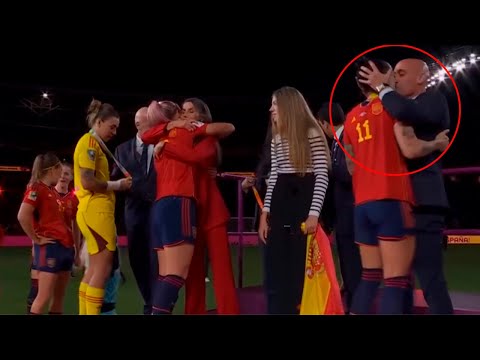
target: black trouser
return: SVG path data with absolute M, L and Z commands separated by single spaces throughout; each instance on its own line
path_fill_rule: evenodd
M 445 226 L 443 215 L 423 213 L 418 213 L 415 215 L 416 225 L 416 249 L 414 261 L 414 272 L 420 283 L 426 301 L 429 307 L 429 312 L 433 314 L 453 314 L 453 308 L 444 274 L 443 263 L 443 230 Z
M 270 210 L 270 230 L 265 248 L 265 269 L 267 273 L 265 279 L 267 298 L 267 308 L 269 314 L 298 314 L 301 302 L 305 273 L 306 237 L 301 231 L 301 223 L 307 219 L 313 195 L 314 181 L 314 176 L 310 174 L 301 177 L 294 174 L 279 174 L 272 196 Z
M 150 241 L 150 230 L 149 221 L 150 217 L 149 208 L 140 210 L 145 217 L 140 217 L 136 213 L 136 218 L 144 219 L 144 222 L 138 222 L 130 225 L 127 217 L 127 233 L 128 243 L 129 261 L 139 290 L 144 301 L 144 314 L 151 314 L 151 306 L 152 288 L 156 278 L 153 274 L 158 274 L 158 263 L 156 251 L 152 251 Z

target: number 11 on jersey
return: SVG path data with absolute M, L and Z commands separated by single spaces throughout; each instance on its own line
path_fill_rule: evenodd
M 366 120 L 362 123 L 363 124 L 357 123 L 356 129 L 358 133 L 358 143 L 360 143 L 364 141 L 372 139 L 372 136 L 370 132 L 369 122 L 370 121 Z

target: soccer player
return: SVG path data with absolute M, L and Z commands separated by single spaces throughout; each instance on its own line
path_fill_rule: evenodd
M 38 273 L 38 292 L 31 306 L 30 314 L 42 314 L 52 298 L 55 298 L 52 311 L 58 313 L 62 312 L 64 295 L 74 258 L 74 243 L 71 226 L 66 223 L 62 200 L 57 192 L 53 187 L 57 184 L 62 174 L 62 168 L 61 163 L 57 156 L 51 153 L 36 156 L 32 169 L 32 175 L 18 213 L 18 219 L 22 228 L 34 243 L 34 256 L 33 265 Z
M 170 102 L 159 103 L 154 100 L 149 107 L 149 123 L 154 126 L 145 132 L 141 137 L 144 144 L 158 144 L 163 150 L 160 156 L 155 158 L 155 167 L 157 171 L 157 198 L 152 210 L 152 238 L 153 246 L 157 252 L 159 264 L 159 276 L 154 288 L 152 307 L 152 314 L 171 314 L 178 298 L 178 293 L 183 286 L 188 273 L 194 249 L 194 243 L 196 236 L 196 207 L 195 190 L 192 165 L 175 159 L 169 154 L 169 149 L 176 146 L 184 148 L 188 151 L 193 152 L 194 141 L 199 137 L 207 135 L 222 137 L 230 135 L 234 130 L 234 125 L 221 123 L 202 125 L 193 131 L 181 128 L 174 128 L 168 132 L 168 124 L 162 121 L 178 120 L 180 116 L 180 107 Z M 198 163 L 202 163 L 205 159 L 198 158 Z
M 34 243 L 32 242 L 31 254 L 30 269 L 30 287 L 29 292 L 27 296 L 27 314 L 30 314 L 32 305 L 38 292 L 38 272 L 35 268 L 34 263 Z
M 79 257 L 81 245 L 81 239 L 80 232 L 76 223 L 76 216 L 78 205 L 78 201 L 74 191 L 70 189 L 70 185 L 73 180 L 73 165 L 63 160 L 62 165 L 62 173 L 60 178 L 55 187 L 56 190 L 60 199 L 61 210 L 64 216 L 66 225 L 70 230 L 73 236 L 75 252 L 74 262 L 75 266 L 79 264 Z M 69 276 L 58 281 L 54 293 L 53 301 L 50 306 L 49 314 L 63 314 L 63 309 L 64 297 L 69 278 Z
M 86 242 L 89 258 L 89 266 L 82 279 L 79 290 L 79 315 L 96 315 L 100 314 L 105 292 L 105 285 L 111 273 L 115 252 L 117 248 L 117 234 L 114 215 L 115 205 L 115 191 L 125 191 L 131 187 L 132 181 L 130 177 L 110 182 L 109 166 L 106 154 L 102 151 L 102 146 L 115 136 L 120 122 L 118 113 L 112 105 L 93 99 L 87 113 L 87 121 L 91 131 L 82 136 L 76 146 L 74 154 L 74 180 L 76 195 L 79 200 L 77 216 L 77 224 Z
M 185 286 L 185 314 L 206 314 L 206 289 L 204 276 L 206 272 L 205 254 L 207 249 L 214 280 L 213 283 L 218 314 L 225 314 L 234 315 L 239 314 L 239 306 L 235 287 L 228 236 L 227 225 L 230 215 L 216 183 L 216 168 L 220 162 L 221 154 L 216 137 L 211 136 L 205 136 L 195 143 L 194 150 L 188 149 L 171 155 L 179 160 L 195 164 L 193 157 L 207 155 L 208 168 L 203 168 L 199 166 L 194 166 L 194 180 L 197 197 L 197 220 L 198 228 L 193 257 Z M 183 110 L 182 119 L 207 123 L 212 123 L 212 116 L 206 103 L 197 98 L 189 98 L 184 101 L 182 105 Z M 169 151 L 174 151 L 175 147 L 171 147 Z
M 362 278 L 352 301 L 351 314 L 368 314 L 379 285 L 383 278 L 384 286 L 379 312 L 383 314 L 403 314 L 406 291 L 409 286 L 411 268 L 416 240 L 413 235 L 414 223 L 412 208 L 414 200 L 409 176 L 387 176 L 375 173 L 354 165 L 351 158 L 347 157 L 347 165 L 353 177 L 353 186 L 355 198 L 355 238 L 360 247 L 362 263 Z M 394 174 L 408 173 L 401 146 L 405 143 L 400 136 L 400 124 L 384 109 L 376 91 L 358 80 L 362 76 L 357 72 L 356 81 L 366 100 L 352 109 L 348 114 L 345 123 L 344 147 L 355 160 L 371 169 L 385 173 Z M 418 151 L 426 151 L 436 143 L 428 143 L 417 139 L 412 145 Z M 381 60 L 374 60 L 374 64 L 384 74 L 391 69 L 389 64 Z
M 453 314 L 453 307 L 443 269 L 443 233 L 445 226 L 445 217 L 449 206 L 444 184 L 441 161 L 432 163 L 439 153 L 435 151 L 430 153 L 424 153 L 406 163 L 410 170 L 417 170 L 431 164 L 428 170 L 420 171 L 410 175 L 416 200 L 415 216 L 416 222 L 416 247 L 414 265 L 414 270 L 429 307 L 429 312 L 433 314 Z M 395 66 L 393 80 L 390 74 L 383 74 L 375 69 L 362 68 L 364 81 L 373 87 L 379 89 L 379 96 L 387 111 L 392 114 L 404 124 L 410 126 L 410 133 L 424 140 L 429 140 L 437 136 L 440 131 L 447 131 L 450 127 L 450 113 L 447 100 L 441 91 L 427 90 L 427 85 L 430 77 L 429 68 L 425 62 L 419 59 L 410 58 L 400 60 Z
M 100 315 L 117 315 L 116 309 L 116 305 L 118 294 L 118 290 L 121 283 L 125 282 L 125 278 L 122 273 L 120 269 L 120 262 L 119 258 L 118 247 L 114 254 L 114 258 L 113 262 L 112 271 L 108 280 L 105 286 L 105 291 L 103 303 L 101 309 Z M 89 258 L 87 248 L 86 246 L 83 246 L 81 250 L 81 264 L 87 269 L 89 265 Z

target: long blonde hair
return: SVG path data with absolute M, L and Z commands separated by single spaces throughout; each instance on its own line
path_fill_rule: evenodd
M 289 156 L 293 167 L 297 169 L 300 173 L 304 174 L 309 163 L 311 163 L 311 151 L 308 138 L 310 132 L 318 133 L 321 137 L 326 150 L 327 163 L 329 170 L 331 167 L 331 159 L 327 141 L 324 133 L 311 111 L 304 97 L 296 88 L 290 87 L 282 87 L 274 92 L 273 95 L 276 99 L 277 105 L 277 113 L 278 119 L 277 123 L 272 125 L 272 131 L 273 135 L 278 135 L 282 138 L 287 140 L 289 145 Z

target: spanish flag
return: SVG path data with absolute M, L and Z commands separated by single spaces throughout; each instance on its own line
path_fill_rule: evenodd
M 307 249 L 305 271 L 305 278 L 301 305 L 300 308 L 300 315 L 345 315 L 341 296 L 329 240 L 327 236 L 320 225 L 319 225 L 315 234 L 309 234 L 307 237 Z M 302 231 L 305 231 L 305 224 L 302 224 Z

